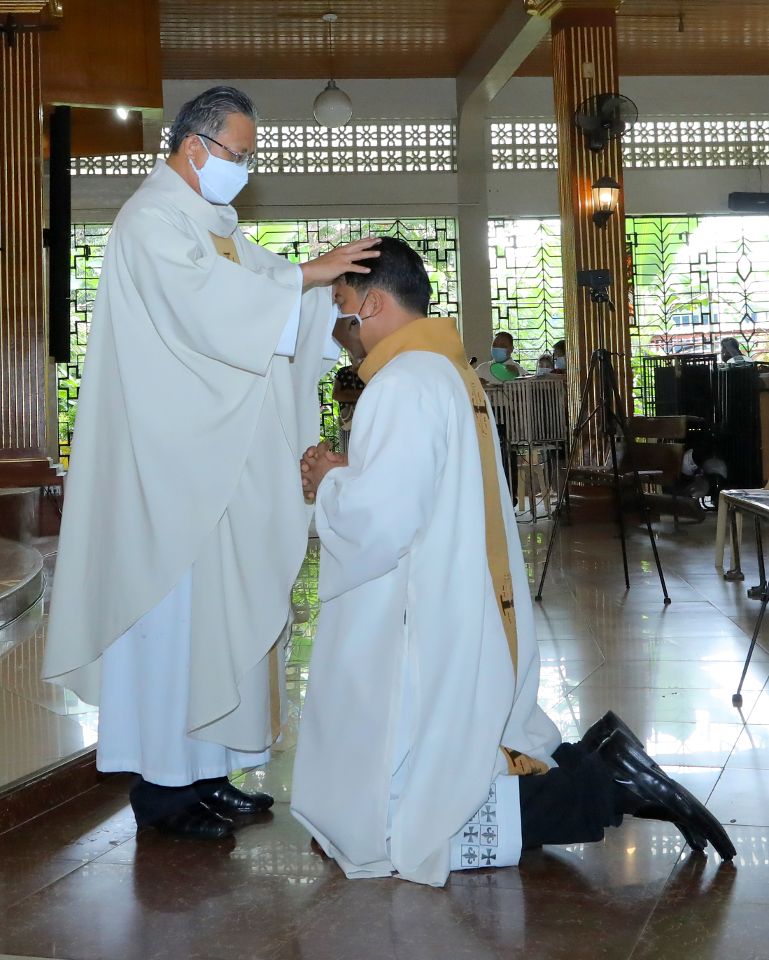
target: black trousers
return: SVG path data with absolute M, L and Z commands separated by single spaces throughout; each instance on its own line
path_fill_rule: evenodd
M 552 756 L 560 765 L 541 775 L 519 777 L 523 850 L 538 848 L 545 844 L 568 844 L 603 840 L 605 826 L 620 826 L 622 821 L 621 804 L 616 785 L 599 757 L 586 751 L 579 743 L 562 743 Z
M 606 826 L 618 826 L 622 823 L 621 797 L 603 762 L 594 754 L 590 754 L 578 743 L 562 743 L 552 756 L 559 765 L 542 775 L 520 777 L 519 785 L 523 849 L 534 849 L 546 844 L 559 845 L 603 840 Z M 178 813 L 204 799 L 206 794 L 224 783 L 227 778 L 217 778 L 182 787 L 163 787 L 141 779 L 131 791 L 131 801 L 138 823 L 145 823 Z

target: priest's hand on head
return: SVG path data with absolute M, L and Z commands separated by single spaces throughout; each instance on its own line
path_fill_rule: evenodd
M 305 500 L 309 503 L 314 503 L 318 487 L 328 471 L 335 467 L 346 466 L 348 462 L 348 456 L 332 452 L 325 443 L 321 443 L 316 446 L 309 447 L 305 452 L 300 462 L 300 467 L 302 478 L 302 484 Z
M 333 250 L 301 265 L 304 280 L 303 285 L 304 290 L 317 286 L 329 285 L 345 273 L 369 273 L 371 269 L 358 261 L 379 257 L 379 253 L 375 248 L 380 243 L 380 238 L 368 237 L 349 244 L 338 246 Z

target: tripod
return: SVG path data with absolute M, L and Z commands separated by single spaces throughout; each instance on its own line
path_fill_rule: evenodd
M 621 430 L 632 467 L 633 488 L 646 524 L 649 538 L 666 605 L 672 603 L 668 593 L 651 525 L 649 508 L 644 494 L 636 465 L 635 442 L 628 427 L 609 350 L 600 347 L 593 352 L 582 391 L 579 410 L 563 484 L 560 490 L 554 516 L 554 522 L 541 579 L 535 599 L 541 602 L 543 588 L 547 574 L 553 548 L 560 524 L 562 511 L 582 431 L 595 418 L 600 417 L 601 432 L 609 441 L 612 477 L 626 588 L 630 587 L 625 527 L 622 509 L 622 487 L 619 474 L 616 447 L 616 427 Z M 591 387 L 598 377 L 598 404 L 589 411 Z

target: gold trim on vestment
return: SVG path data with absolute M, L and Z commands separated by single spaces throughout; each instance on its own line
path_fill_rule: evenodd
M 504 522 L 494 439 L 496 426 L 489 414 L 486 395 L 478 377 L 467 361 L 463 345 L 453 319 L 428 317 L 414 321 L 379 342 L 372 350 L 359 368 L 358 375 L 367 384 L 379 370 L 400 354 L 411 351 L 425 351 L 445 356 L 453 365 L 462 379 L 473 411 L 481 463 L 484 498 L 487 561 L 517 683 L 518 646 L 515 610 L 507 538 Z M 544 774 L 550 768 L 544 762 L 502 746 L 510 775 Z
M 427 317 L 410 323 L 387 337 L 375 346 L 359 368 L 359 377 L 367 383 L 378 371 L 399 354 L 411 351 L 426 351 L 445 356 L 453 365 L 462 379 L 473 411 L 480 456 L 484 497 L 487 559 L 498 607 L 507 639 L 514 671 L 517 676 L 518 647 L 513 594 L 507 540 L 503 517 L 494 441 L 495 426 L 489 415 L 486 396 L 479 379 L 467 361 L 463 345 L 452 319 Z
M 239 256 L 232 236 L 226 237 L 222 237 L 210 232 L 211 238 L 218 254 L 235 263 L 240 264 Z

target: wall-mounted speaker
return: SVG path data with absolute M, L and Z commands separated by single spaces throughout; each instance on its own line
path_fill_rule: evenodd
M 739 192 L 733 192 L 728 195 L 728 208 L 733 212 L 752 213 L 769 214 L 769 193 Z

